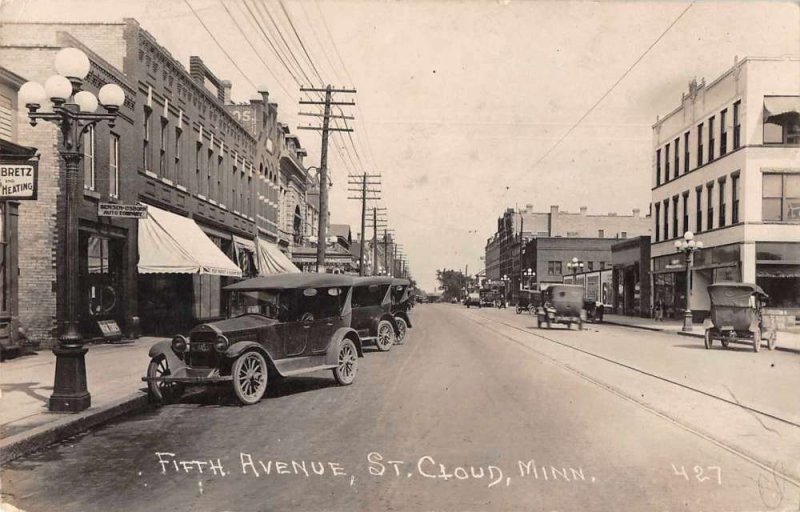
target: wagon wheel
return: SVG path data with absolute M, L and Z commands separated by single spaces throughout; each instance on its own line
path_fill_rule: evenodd
M 376 342 L 379 351 L 385 352 L 390 350 L 395 340 L 394 330 L 392 324 L 386 320 L 382 320 L 378 323 Z
M 398 330 L 395 341 L 395 344 L 400 345 L 404 344 L 408 329 L 406 321 L 401 317 L 394 317 L 397 324 Z
M 775 331 L 771 331 L 768 335 L 768 350 L 774 350 L 776 346 L 776 342 L 777 334 Z
M 705 330 L 704 339 L 704 344 L 706 349 L 711 349 L 713 341 L 712 333 L 711 329 L 707 329 Z M 723 345 L 726 343 L 723 339 Z
M 153 402 L 160 404 L 164 404 L 176 401 L 181 397 L 184 392 L 184 384 L 174 382 L 152 381 L 148 381 L 148 388 L 150 396 Z M 151 359 L 147 369 L 147 377 L 163 377 L 171 375 L 171 371 L 167 358 L 162 354 Z
M 760 351 L 761 343 L 761 334 L 762 332 L 760 327 L 757 327 L 753 332 L 753 351 L 757 353 L 758 352 Z
M 254 351 L 246 352 L 236 359 L 233 365 L 231 373 L 233 378 L 233 388 L 237 398 L 244 405 L 252 405 L 258 402 L 263 396 L 267 386 L 268 375 L 266 362 L 263 356 L 259 353 Z
M 356 376 L 358 368 L 357 353 L 355 346 L 352 341 L 348 339 L 344 339 L 340 347 L 338 356 L 337 365 L 332 371 L 335 379 L 338 384 L 344 386 L 352 384 Z

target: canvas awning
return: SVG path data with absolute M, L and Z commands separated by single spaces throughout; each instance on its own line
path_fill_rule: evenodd
M 148 206 L 148 217 L 139 220 L 138 237 L 139 258 L 138 273 L 175 273 L 208 274 L 241 277 L 242 273 L 238 266 L 225 255 L 205 234 L 193 220 L 152 206 Z
M 267 275 L 287 273 L 301 273 L 300 269 L 294 265 L 291 261 L 276 245 L 259 238 L 257 242 L 257 266 L 259 275 Z
M 800 114 L 800 96 L 766 96 L 764 99 L 764 119 L 790 113 Z

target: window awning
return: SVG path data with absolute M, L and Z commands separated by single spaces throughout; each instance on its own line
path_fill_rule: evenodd
M 257 266 L 259 275 L 266 275 L 286 273 L 297 273 L 302 272 L 292 262 L 276 245 L 259 238 L 257 242 Z
M 764 119 L 790 113 L 800 114 L 800 96 L 764 96 Z
M 139 258 L 138 272 L 143 274 L 152 273 L 175 273 L 208 274 L 241 277 L 242 273 L 238 266 L 225 255 L 205 234 L 193 220 L 152 206 L 148 206 L 148 217 L 139 220 L 138 235 Z

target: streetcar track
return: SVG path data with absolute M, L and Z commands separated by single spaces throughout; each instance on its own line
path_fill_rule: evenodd
M 763 462 L 732 445 L 728 444 L 665 413 L 614 386 L 604 382 L 529 345 L 481 322 L 466 315 L 461 315 L 487 330 L 499 336 L 508 340 L 526 350 L 534 353 L 556 366 L 572 373 L 594 385 L 636 405 L 650 413 L 727 451 L 747 461 L 795 486 L 800 488 L 800 480 L 770 464 Z M 484 319 L 571 349 L 667 383 L 675 384 L 683 388 L 723 402 L 756 414 L 760 414 L 795 427 L 800 427 L 798 424 L 712 394 L 610 359 L 510 324 L 481 315 L 476 315 Z

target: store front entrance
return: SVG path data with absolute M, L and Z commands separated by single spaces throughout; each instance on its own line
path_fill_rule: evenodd
M 98 322 L 113 320 L 122 329 L 125 315 L 125 307 L 124 264 L 123 259 L 125 240 L 81 231 L 80 237 L 81 265 L 80 270 L 83 301 L 80 306 L 81 328 L 87 339 L 104 336 Z

